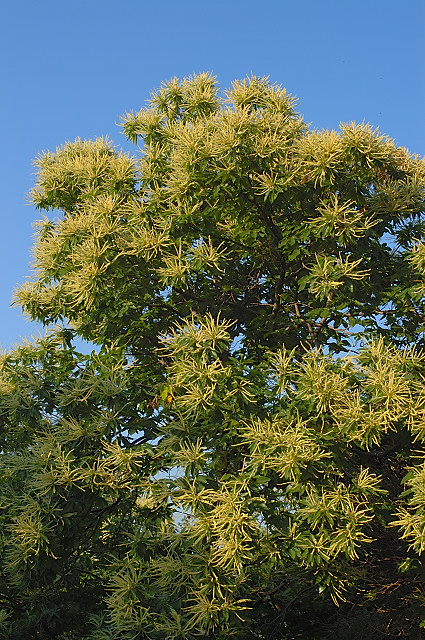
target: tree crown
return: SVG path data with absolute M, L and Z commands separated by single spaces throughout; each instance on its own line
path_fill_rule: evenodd
M 268 638 L 337 638 L 412 634 L 421 619 L 424 530 L 424 355 L 422 347 L 425 253 L 423 228 L 425 164 L 367 125 L 345 124 L 336 132 L 311 130 L 295 111 L 295 99 L 267 79 L 249 77 L 220 94 L 214 77 L 205 74 L 164 84 L 139 113 L 126 114 L 121 125 L 128 139 L 141 146 L 137 158 L 119 151 L 106 139 L 68 143 L 37 158 L 38 176 L 31 198 L 46 213 L 38 225 L 33 278 L 17 290 L 16 299 L 32 318 L 57 327 L 43 339 L 6 354 L 1 364 L 0 395 L 2 562 L 0 632 L 10 639 L 29 637 L 94 640 Z M 73 339 L 77 334 L 97 346 L 90 355 L 78 354 Z

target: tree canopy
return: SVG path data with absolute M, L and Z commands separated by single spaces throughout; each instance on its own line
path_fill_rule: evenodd
M 33 276 L 16 291 L 16 300 L 30 317 L 47 325 L 47 335 L 3 355 L 0 378 L 0 556 L 0 636 L 12 640 L 123 640 L 268 639 L 417 638 L 425 617 L 424 554 L 425 546 L 425 366 L 423 309 L 425 282 L 424 210 L 425 163 L 366 124 L 342 124 L 339 131 L 314 131 L 296 112 L 294 98 L 265 78 L 249 77 L 221 93 L 213 76 L 205 74 L 164 83 L 142 110 L 123 116 L 123 134 L 138 146 L 134 157 L 116 149 L 108 139 L 70 142 L 36 159 L 38 174 L 31 201 L 44 213 L 37 226 Z M 78 353 L 76 337 L 91 342 L 90 354 Z

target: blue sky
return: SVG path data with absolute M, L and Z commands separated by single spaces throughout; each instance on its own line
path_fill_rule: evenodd
M 313 127 L 334 129 L 346 121 L 367 121 L 413 152 L 425 156 L 425 2 L 421 0 L 285 0 L 179 0 L 72 0 L 0 0 L 1 102 L 1 217 L 0 344 L 8 349 L 22 337 L 37 333 L 36 326 L 27 322 L 18 308 L 9 307 L 14 287 L 30 275 L 30 252 L 33 239 L 32 224 L 39 216 L 25 201 L 34 179 L 33 159 L 41 150 L 53 150 L 67 140 L 107 135 L 118 144 L 128 148 L 117 124 L 125 111 L 138 110 L 162 81 L 203 71 L 213 72 L 223 87 L 249 74 L 267 75 L 299 98 L 298 110 Z

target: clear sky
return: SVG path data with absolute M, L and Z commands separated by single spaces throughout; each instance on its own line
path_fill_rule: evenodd
M 8 348 L 22 337 L 37 333 L 37 328 L 25 320 L 19 309 L 9 307 L 14 287 L 29 275 L 33 237 L 32 224 L 39 215 L 25 200 L 34 180 L 33 158 L 42 150 L 53 150 L 67 140 L 105 135 L 129 149 L 117 124 L 125 111 L 138 110 L 162 81 L 203 71 L 212 71 L 224 88 L 249 74 L 267 75 L 299 98 L 298 110 L 313 127 L 336 129 L 341 121 L 367 121 L 411 151 L 425 156 L 425 0 L 179 0 L 0 0 L 1 101 L 1 159 L 0 344 Z

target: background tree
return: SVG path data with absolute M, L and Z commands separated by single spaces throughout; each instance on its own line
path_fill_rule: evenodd
M 32 196 L 37 208 L 59 214 L 39 222 L 34 277 L 17 291 L 16 299 L 33 319 L 59 326 L 44 339 L 4 356 L 0 405 L 2 444 L 2 631 L 5 638 L 176 638 L 343 638 L 418 637 L 424 599 L 422 553 L 425 545 L 424 476 L 423 285 L 425 254 L 423 242 L 425 163 L 366 125 L 342 125 L 340 132 L 310 130 L 295 112 L 293 98 L 266 79 L 247 78 L 220 96 L 214 78 L 204 74 L 163 85 L 144 109 L 123 119 L 124 134 L 142 147 L 140 160 L 119 152 L 106 140 L 70 143 L 37 159 L 38 177 Z M 73 344 L 75 334 L 99 346 L 90 356 L 78 354 Z

